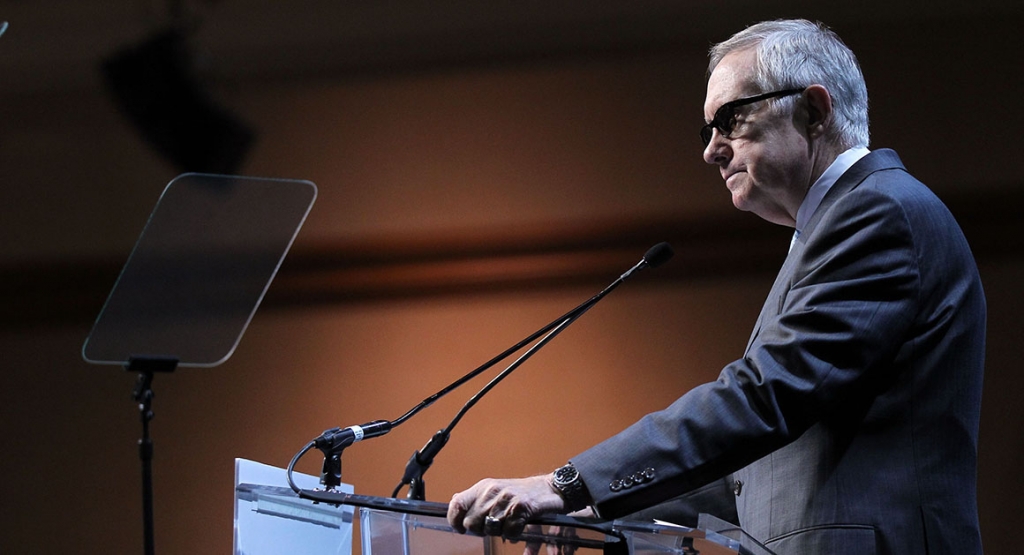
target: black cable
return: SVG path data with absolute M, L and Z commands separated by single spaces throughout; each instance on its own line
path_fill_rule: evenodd
M 303 456 L 315 446 L 315 442 L 312 441 L 297 453 L 293 457 L 289 463 L 286 474 L 289 487 L 301 496 L 302 490 L 295 483 L 293 479 L 293 474 L 294 468 L 300 458 Z

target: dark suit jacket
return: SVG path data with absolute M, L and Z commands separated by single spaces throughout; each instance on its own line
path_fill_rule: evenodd
M 603 518 L 612 518 L 635 512 L 734 473 L 734 497 L 741 527 L 779 554 L 981 554 L 976 504 L 976 457 L 985 338 L 985 300 L 973 256 L 955 220 L 935 195 L 907 173 L 895 152 L 881 149 L 862 158 L 835 183 L 790 252 L 766 301 L 743 357 L 724 368 L 717 381 L 692 389 L 666 409 L 647 416 L 619 434 L 573 458 Z

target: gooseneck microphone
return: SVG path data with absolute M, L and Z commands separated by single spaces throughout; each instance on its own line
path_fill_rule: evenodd
M 396 497 L 403 486 L 409 485 L 407 498 L 414 500 L 425 500 L 425 487 L 422 476 L 432 464 L 435 457 L 446 444 L 454 427 L 462 418 L 483 396 L 546 344 L 634 273 L 645 268 L 658 266 L 669 260 L 675 254 L 668 242 L 662 242 L 649 249 L 641 260 L 598 294 L 549 324 L 530 337 L 528 342 L 541 335 L 547 333 L 540 340 L 488 383 L 463 406 L 447 427 L 435 433 L 419 451 L 414 452 L 407 464 L 403 477 L 392 493 L 392 497 Z
M 360 440 L 384 435 L 445 395 L 539 338 L 535 344 L 492 380 L 467 402 L 447 427 L 437 432 L 422 448 L 414 453 L 407 464 L 404 475 L 391 497 L 396 497 L 402 487 L 409 485 L 408 499 L 421 500 L 425 498 L 423 475 L 449 439 L 452 430 L 470 408 L 484 395 L 553 338 L 636 272 L 649 267 L 657 267 L 669 260 L 674 254 L 670 244 L 663 242 L 650 248 L 639 262 L 599 293 L 441 390 L 425 399 L 394 421 L 376 420 L 365 424 L 343 428 L 337 427 L 326 430 L 293 457 L 287 469 L 288 484 L 301 498 L 305 494 L 293 481 L 292 475 L 295 464 L 306 453 L 314 448 L 323 452 L 324 460 L 321 482 L 327 490 L 332 490 L 341 484 L 341 456 L 345 448 Z

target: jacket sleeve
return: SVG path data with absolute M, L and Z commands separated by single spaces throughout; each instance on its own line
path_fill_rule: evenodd
M 613 518 L 643 509 L 718 479 L 795 440 L 814 423 L 840 415 L 849 402 L 863 402 L 887 388 L 889 363 L 896 355 L 915 315 L 919 282 L 913 231 L 900 204 L 879 187 L 857 187 L 829 206 L 813 234 L 790 254 L 763 309 L 758 326 L 744 356 L 725 367 L 716 381 L 694 388 L 665 409 L 645 416 L 631 427 L 573 458 L 602 517 Z
M 698 518 L 701 513 L 706 513 L 734 524 L 738 524 L 739 520 L 737 513 L 732 475 L 728 475 L 698 488 L 647 508 L 625 516 L 627 520 L 642 522 L 660 520 L 696 529 L 698 523 Z

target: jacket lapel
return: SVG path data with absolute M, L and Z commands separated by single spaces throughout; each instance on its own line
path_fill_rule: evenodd
M 860 159 L 840 177 L 825 196 L 806 227 L 794 242 L 779 272 L 759 315 L 744 352 L 745 357 L 758 334 L 765 320 L 774 317 L 780 313 L 786 294 L 792 286 L 792 279 L 807 240 L 812 236 L 823 216 L 836 201 L 859 184 L 872 173 L 888 169 L 905 169 L 896 152 L 889 149 L 881 149 L 872 152 Z

